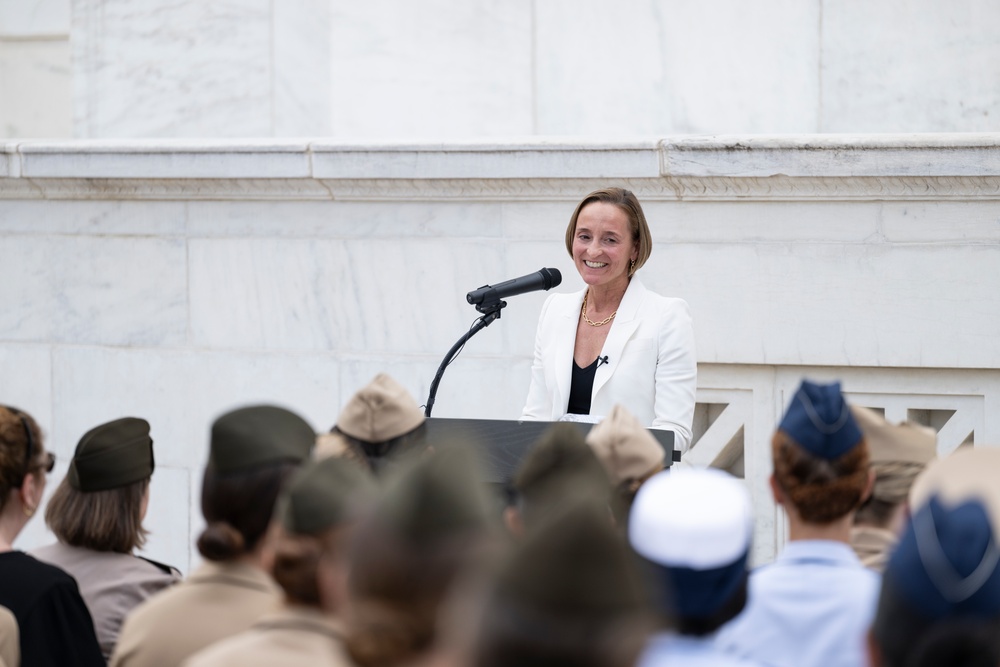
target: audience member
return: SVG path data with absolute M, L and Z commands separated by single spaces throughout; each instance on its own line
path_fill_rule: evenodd
M 1000 448 L 979 449 L 963 448 L 947 458 L 932 463 L 915 482 L 910 499 L 914 514 L 889 562 L 883 580 L 876 617 L 871 630 L 869 647 L 872 667 L 995 667 L 1000 664 L 1000 482 Z
M 865 634 L 873 616 L 879 583 L 879 575 L 864 567 L 849 546 L 854 513 L 870 492 L 872 484 L 867 444 L 837 384 L 819 385 L 804 381 L 794 396 L 772 440 L 773 472 L 770 485 L 776 502 L 786 511 L 789 527 L 789 542 L 774 562 L 751 573 L 747 609 L 719 633 L 719 646 L 734 654 L 776 667 L 856 667 L 865 663 Z
M 267 573 L 269 567 L 265 536 L 276 499 L 284 481 L 310 454 L 316 433 L 299 415 L 271 405 L 242 408 L 223 415 L 212 424 L 209 458 L 203 477 L 201 508 L 207 525 L 198 540 L 198 550 L 207 561 L 185 581 L 157 595 L 135 609 L 127 618 L 110 664 L 131 667 L 175 665 L 210 644 L 249 628 L 259 617 L 276 610 L 280 603 L 280 590 Z
M 716 631 L 743 610 L 747 600 L 748 559 L 753 529 L 753 513 L 750 498 L 742 482 L 727 473 L 712 469 L 680 469 L 654 476 L 639 490 L 630 516 L 629 539 L 633 549 L 646 561 L 656 594 L 661 629 L 650 641 L 639 664 L 643 667 L 682 665 L 686 667 L 736 667 L 756 664 L 722 652 L 714 643 Z
M 652 624 L 633 557 L 621 535 L 615 530 L 605 511 L 592 502 L 573 505 L 549 516 L 519 544 L 500 573 L 486 601 L 471 664 L 477 667 L 551 667 L 617 667 L 634 664 Z
M 17 667 L 21 664 L 20 659 L 20 652 L 19 629 L 16 619 L 11 611 L 4 607 L 0 607 L 0 667 Z
M 103 666 L 105 662 L 100 650 L 91 617 L 74 579 L 64 571 L 13 549 L 13 543 L 36 511 L 42 499 L 47 478 L 54 465 L 54 456 L 44 450 L 41 430 L 29 414 L 14 408 L 0 406 L 0 604 L 14 613 L 19 631 L 21 663 L 31 667 Z
M 857 511 L 851 534 L 851 545 L 863 565 L 881 573 L 905 525 L 908 515 L 907 497 L 914 479 L 936 456 L 937 433 L 932 429 L 912 422 L 891 424 L 877 413 L 864 407 L 852 406 L 852 412 L 869 447 L 871 467 L 876 476 L 872 494 Z
M 637 491 L 646 480 L 664 469 L 665 450 L 641 423 L 622 406 L 616 404 L 605 419 L 590 430 L 586 437 L 586 442 L 593 450 L 609 476 L 613 489 L 611 507 L 619 524 L 624 526 Z
M 342 442 L 338 443 L 334 437 L 323 438 L 320 445 L 332 454 L 339 451 L 341 456 L 365 459 L 376 474 L 380 474 L 390 461 L 406 453 L 419 449 L 425 445 L 425 417 L 415 401 L 402 385 L 387 374 L 380 373 L 371 382 L 356 393 L 343 408 L 330 434 L 341 437 Z
M 451 447 L 417 459 L 414 466 L 391 480 L 373 515 L 359 527 L 351 555 L 350 598 L 351 617 L 347 642 L 351 658 L 362 667 L 391 667 L 428 660 L 438 648 L 440 613 L 454 583 L 462 576 L 479 567 L 496 542 L 484 484 L 477 472 L 478 462 L 468 450 Z
M 547 429 L 522 462 L 513 480 L 514 499 L 505 511 L 504 519 L 509 532 L 516 537 L 544 522 L 546 515 L 559 512 L 577 502 L 586 500 L 607 508 L 610 497 L 611 488 L 608 476 L 595 454 L 587 445 L 580 429 L 572 423 L 555 423 Z
M 370 475 L 354 463 L 338 458 L 326 458 L 298 472 L 280 498 L 276 509 L 273 576 L 284 591 L 285 603 L 280 611 L 260 619 L 249 630 L 217 643 L 196 654 L 184 664 L 190 667 L 269 667 L 273 665 L 290 665 L 343 667 L 353 665 L 346 653 L 343 622 L 347 603 L 347 552 L 354 525 L 374 498 L 376 485 Z
M 68 471 L 48 503 L 45 515 L 46 522 L 59 542 L 33 551 L 35 557 L 63 569 L 75 578 L 92 617 L 103 655 L 108 659 L 114 649 L 124 618 L 132 609 L 155 593 L 179 581 L 180 573 L 173 568 L 133 555 L 133 551 L 144 544 L 147 534 L 142 524 L 149 500 L 150 479 L 154 469 L 153 445 L 148 421 L 127 417 L 103 424 L 87 432 L 79 441 Z

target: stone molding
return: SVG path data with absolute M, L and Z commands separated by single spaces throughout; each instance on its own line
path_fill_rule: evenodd
M 255 199 L 372 200 L 575 201 L 581 193 L 612 183 L 633 189 L 642 199 L 666 201 L 794 200 L 1000 199 L 1000 133 L 996 134 L 883 135 L 851 137 L 816 135 L 777 137 L 693 137 L 613 143 L 588 141 L 544 140 L 481 143 L 355 144 L 324 141 L 202 140 L 75 141 L 71 142 L 26 141 L 0 145 L 0 199 Z

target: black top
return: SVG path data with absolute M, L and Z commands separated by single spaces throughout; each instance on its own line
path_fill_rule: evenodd
M 97 640 L 91 616 L 80 594 L 76 581 L 67 573 L 57 567 L 41 562 L 21 551 L 0 553 L 0 605 L 9 608 L 16 618 L 20 631 L 20 644 L 22 665 L 34 667 L 84 666 L 102 667 L 106 665 Z
M 572 414 L 589 415 L 590 411 L 593 385 L 597 367 L 601 359 L 597 358 L 587 368 L 581 368 L 574 359 L 571 380 L 570 392 L 567 411 Z

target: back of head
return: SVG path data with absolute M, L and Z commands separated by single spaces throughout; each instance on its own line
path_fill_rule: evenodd
M 16 408 L 0 405 L 0 511 L 6 506 L 7 498 L 12 490 L 20 488 L 25 477 L 33 468 L 41 453 L 42 433 L 37 423 L 29 414 Z
M 963 666 L 1000 664 L 1000 483 L 1000 449 L 967 449 L 932 464 L 913 486 L 911 501 L 914 513 L 886 569 L 872 636 L 884 663 L 892 667 L 942 665 Z
M 652 585 L 657 594 L 659 612 L 664 619 L 675 619 L 681 634 L 704 635 L 713 632 L 740 613 L 746 602 L 747 566 L 753 528 L 753 511 L 749 495 L 743 482 L 720 470 L 688 468 L 661 473 L 652 478 L 639 490 L 630 516 L 629 539 L 634 550 L 645 560 Z
M 608 476 L 600 462 L 585 441 L 580 429 L 569 423 L 556 423 L 549 428 L 531 450 L 516 473 L 513 484 L 518 497 L 519 509 L 525 524 L 529 527 L 540 524 L 547 515 L 558 512 L 576 502 L 588 500 L 605 507 L 608 503 L 611 488 Z
M 438 611 L 455 579 L 470 567 L 474 567 L 492 538 L 492 523 L 489 517 L 489 505 L 478 470 L 478 461 L 465 449 L 445 448 L 423 457 L 390 481 L 372 516 L 358 528 L 351 556 L 351 597 L 352 621 L 347 643 L 353 659 L 363 667 L 394 665 L 411 660 L 428 650 L 436 638 Z
M 367 385 L 354 394 L 342 410 L 333 431 L 344 438 L 346 444 L 363 455 L 376 473 L 380 472 L 390 457 L 422 445 L 423 441 L 425 417 L 416 402 L 403 386 L 387 374 L 381 372 Z
M 893 424 L 874 411 L 863 407 L 851 406 L 851 411 L 861 430 L 869 449 L 871 467 L 875 474 L 875 482 L 871 496 L 859 509 L 854 523 L 888 528 L 896 509 L 906 502 L 911 487 L 918 474 L 936 457 L 937 434 L 933 429 L 911 422 Z
M 500 572 L 484 610 L 473 662 L 478 667 L 568 665 L 593 666 L 631 664 L 639 651 L 644 635 L 651 628 L 635 564 L 620 534 L 614 530 L 607 514 L 589 502 L 570 506 L 544 519 L 542 525 L 519 544 Z
M 804 380 L 795 394 L 772 440 L 774 479 L 793 505 L 803 521 L 815 524 L 826 524 L 846 516 L 855 510 L 862 502 L 868 485 L 869 455 L 863 436 L 841 392 L 839 383 L 823 385 Z
M 587 442 L 608 474 L 615 493 L 613 508 L 623 524 L 636 493 L 643 482 L 664 468 L 665 452 L 656 440 L 640 422 L 621 405 L 615 405 L 606 418 L 589 431 L 586 437 Z
M 306 466 L 295 473 L 280 496 L 275 510 L 276 532 L 272 573 L 291 603 L 320 606 L 323 596 L 319 580 L 319 569 L 323 564 L 339 563 L 346 559 L 348 537 L 353 524 L 364 516 L 376 493 L 376 487 L 372 476 L 352 461 L 336 458 L 326 458 Z
M 50 500 L 45 515 L 46 522 L 61 542 L 75 546 L 101 551 L 129 553 L 144 544 L 147 532 L 142 525 L 145 498 L 154 468 L 153 442 L 148 422 L 140 418 L 126 417 L 102 424 L 85 433 L 78 443 L 67 473 Z
M 208 560 L 229 561 L 254 550 L 266 532 L 278 494 L 286 478 L 309 457 L 315 438 L 315 432 L 301 417 L 283 408 L 265 405 L 238 409 L 220 416 L 212 425 L 209 460 L 204 474 L 202 492 L 202 512 L 208 524 L 198 540 L 199 551 Z

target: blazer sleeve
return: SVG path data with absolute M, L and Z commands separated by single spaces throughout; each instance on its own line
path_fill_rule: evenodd
M 697 375 L 696 355 L 692 321 L 688 305 L 683 299 L 670 299 L 664 312 L 664 319 L 659 333 L 655 382 L 654 417 L 652 427 L 672 430 L 675 434 L 675 448 L 683 454 L 691 444 L 694 409 L 696 397 Z
M 37 600 L 30 613 L 32 617 L 21 625 L 21 642 L 22 664 L 37 667 L 104 667 L 106 663 L 99 647 L 90 613 L 79 593 L 75 581 L 66 576 L 67 580 L 58 582 Z
M 542 351 L 544 347 L 546 332 L 546 324 L 550 305 L 555 295 L 550 295 L 544 303 L 540 315 L 536 333 L 533 362 L 531 369 L 531 378 L 526 403 L 522 412 L 521 420 L 532 421 L 546 421 L 552 419 L 552 391 L 547 387 L 544 363 Z

